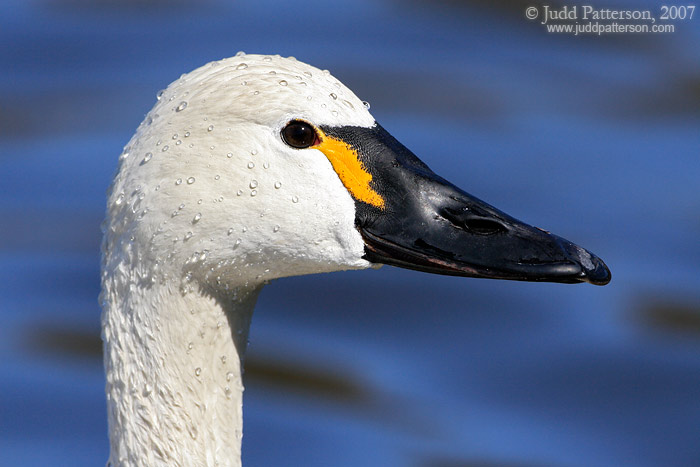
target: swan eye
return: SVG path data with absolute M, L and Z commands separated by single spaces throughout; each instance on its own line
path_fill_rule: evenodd
M 312 125 L 306 122 L 299 120 L 293 120 L 286 125 L 281 131 L 281 135 L 286 144 L 294 148 L 301 149 L 307 148 L 320 142 L 318 135 Z

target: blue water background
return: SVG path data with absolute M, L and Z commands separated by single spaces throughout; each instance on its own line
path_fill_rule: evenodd
M 600 254 L 614 273 L 610 286 L 517 283 L 433 276 L 394 268 L 283 279 L 270 284 L 261 294 L 251 331 L 250 374 L 245 395 L 244 461 L 250 466 L 406 466 L 517 465 L 605 466 L 700 465 L 700 19 L 676 23 L 675 34 L 574 37 L 549 34 L 523 16 L 529 2 L 444 1 L 169 1 L 5 0 L 0 9 L 0 465 L 103 466 L 108 454 L 102 366 L 99 351 L 99 242 L 106 192 L 120 152 L 162 88 L 185 72 L 238 51 L 289 55 L 329 70 L 369 103 L 377 120 L 435 170 L 461 187 L 521 219 L 560 234 Z M 658 9 L 658 3 L 607 1 L 597 6 Z

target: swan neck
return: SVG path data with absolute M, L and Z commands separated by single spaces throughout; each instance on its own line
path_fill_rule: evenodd
M 155 466 L 240 466 L 242 427 L 242 365 L 253 309 L 261 286 L 243 286 L 230 289 L 226 294 L 217 296 L 204 288 L 186 291 L 170 283 L 142 285 L 135 285 L 131 278 L 114 275 L 103 279 L 103 332 L 110 447 L 110 466 L 148 465 Z

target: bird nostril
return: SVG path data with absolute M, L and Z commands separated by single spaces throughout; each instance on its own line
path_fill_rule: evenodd
M 440 211 L 440 216 L 447 220 L 453 225 L 458 228 L 477 235 L 491 235 L 507 231 L 507 227 L 497 220 L 489 217 L 482 217 L 471 209 L 454 210 L 450 208 L 446 208 Z
M 500 223 L 496 221 L 490 219 L 478 218 L 471 218 L 464 221 L 465 228 L 471 232 L 480 235 L 491 235 L 502 232 L 506 230 L 504 226 Z

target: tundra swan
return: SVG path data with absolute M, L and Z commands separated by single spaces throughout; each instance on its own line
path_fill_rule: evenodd
M 117 172 L 109 192 L 102 249 L 101 300 L 111 465 L 188 466 L 241 465 L 242 397 L 241 363 L 256 298 L 266 281 L 287 276 L 392 265 L 434 273 L 502 279 L 606 284 L 611 273 L 599 258 L 566 240 L 523 223 L 459 189 L 438 175 L 376 123 L 365 104 L 331 74 L 288 57 L 239 54 L 186 73 L 164 90 L 120 156 Z

